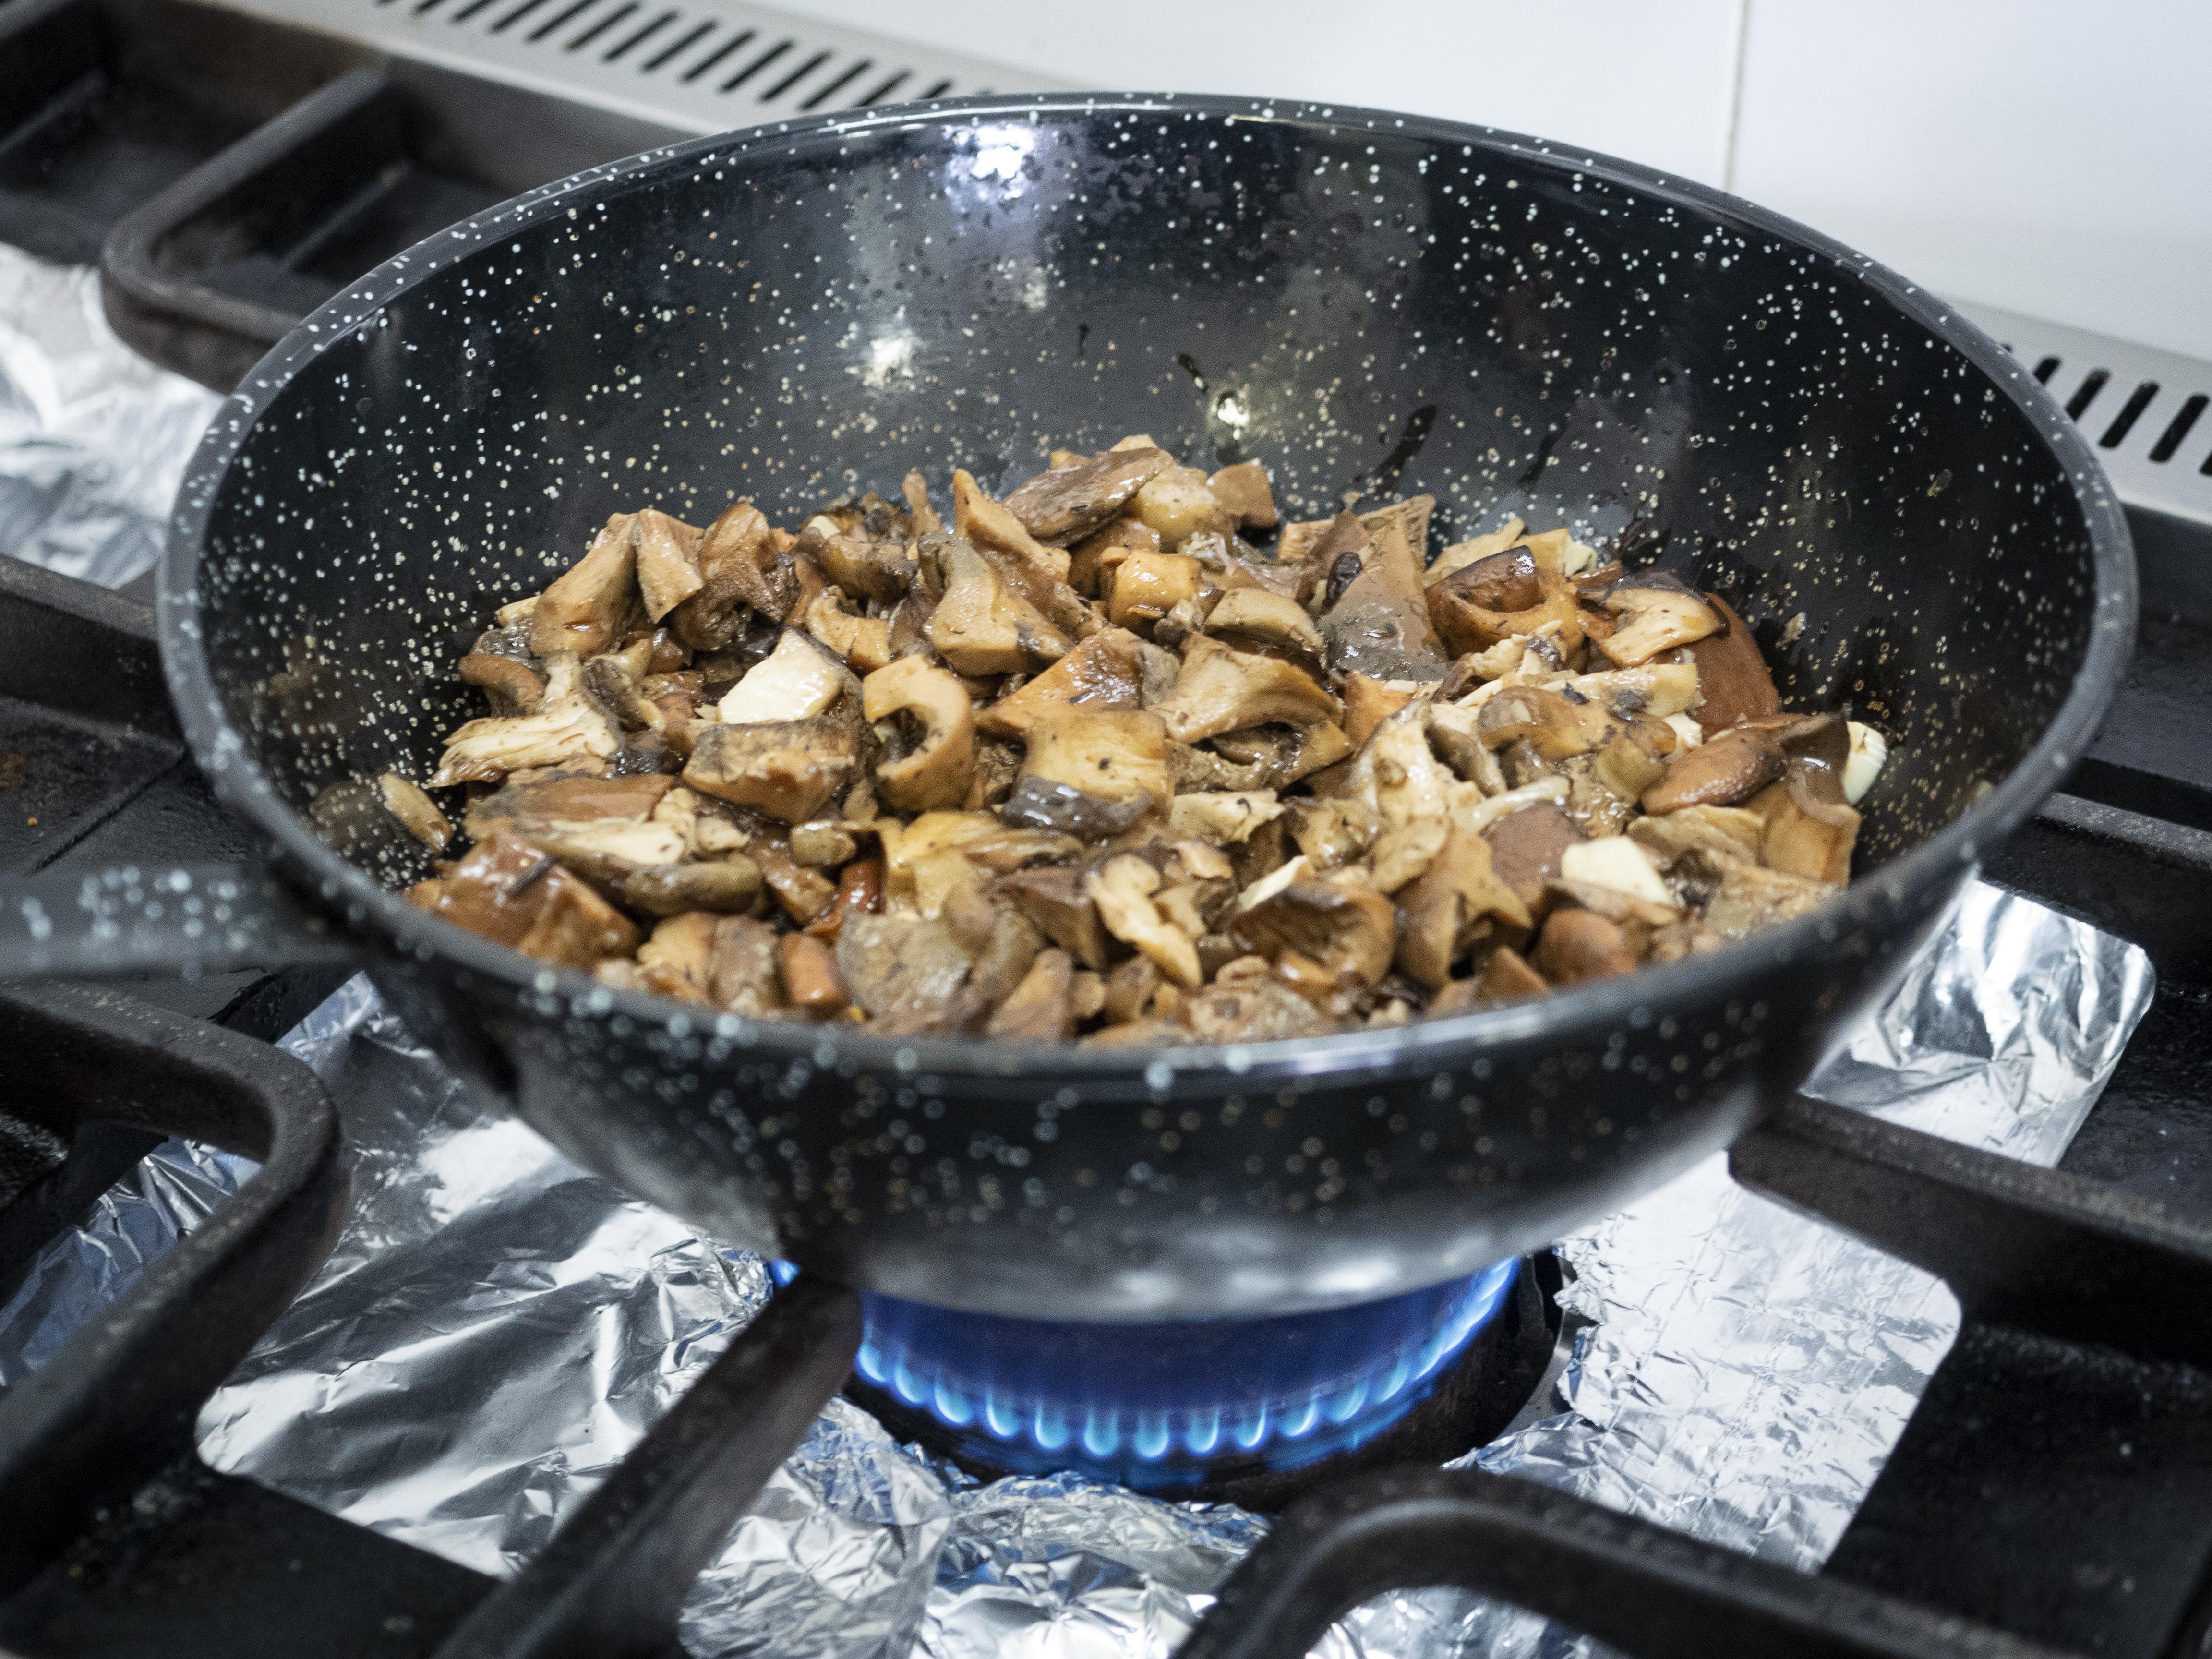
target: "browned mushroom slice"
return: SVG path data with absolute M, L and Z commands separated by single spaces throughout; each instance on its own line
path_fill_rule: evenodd
M 908 657 L 870 674 L 861 685 L 863 714 L 873 723 L 905 714 L 920 730 L 903 755 L 878 766 L 875 775 L 881 799 L 897 810 L 910 812 L 957 806 L 964 800 L 975 770 L 975 736 L 972 706 L 964 689 L 951 674 L 930 665 L 919 657 Z
M 847 662 L 855 672 L 865 675 L 880 669 L 893 659 L 889 617 L 855 616 L 845 609 L 842 590 L 830 587 L 816 597 L 807 607 L 803 620 L 807 633 Z
M 652 915 L 670 916 L 693 910 L 738 915 L 750 910 L 761 890 L 763 875 L 757 862 L 741 854 L 729 854 L 718 860 L 644 866 L 633 871 L 624 878 L 621 896 L 624 905 Z
M 1436 990 L 1448 982 L 1451 963 L 1472 943 L 1474 926 L 1485 916 L 1494 916 L 1513 927 L 1526 928 L 1534 921 L 1529 908 L 1495 869 L 1492 846 L 1480 836 L 1454 829 L 1422 874 L 1397 896 L 1399 924 L 1395 957 L 1398 968 L 1419 983 Z
M 1346 672 L 1344 678 L 1344 727 L 1347 738 L 1355 745 L 1364 744 L 1384 719 L 1409 704 L 1414 693 L 1410 686 L 1382 681 L 1357 671 Z
M 732 915 L 721 918 L 714 929 L 709 968 L 709 991 L 714 1004 L 732 1012 L 755 1018 L 774 1017 L 787 1006 L 782 988 L 781 937 L 769 922 L 747 916 Z
M 711 1002 L 712 954 L 719 916 L 702 911 L 674 915 L 659 921 L 638 951 L 636 960 L 639 988 L 683 1001 L 703 1004 Z
M 1640 715 L 1619 716 L 1597 702 L 1576 696 L 1567 690 L 1538 685 L 1512 685 L 1491 696 L 1481 708 L 1476 725 L 1482 744 L 1493 750 L 1526 740 L 1545 761 L 1556 761 L 1601 750 L 1626 734 L 1639 736 L 1654 752 L 1671 752 L 1679 743 L 1673 732 L 1662 723 Z
M 687 846 L 681 831 L 652 818 L 674 781 L 665 775 L 650 774 L 617 777 L 556 771 L 533 775 L 527 781 L 514 781 L 470 805 L 465 822 L 471 836 L 480 841 L 503 833 L 513 834 L 554 854 L 580 874 L 615 889 L 631 871 L 681 860 Z
M 1026 748 L 1020 776 L 1057 782 L 1110 801 L 1143 800 L 1163 808 L 1174 792 L 1173 773 L 1166 757 L 1166 726 L 1160 714 L 1152 711 L 1104 709 L 1084 706 L 1066 706 L 1023 715 L 1018 728 Z
M 1002 1041 L 1054 1042 L 1063 1041 L 1070 1035 L 1074 1018 L 1073 1003 L 1073 963 L 1067 951 L 1048 948 L 1038 953 L 1025 975 L 992 1014 L 985 1028 L 985 1036 Z
M 799 604 L 802 591 L 794 566 L 779 553 L 777 533 L 750 501 L 739 501 L 724 511 L 705 532 L 696 555 L 703 586 L 670 612 L 670 623 L 678 639 L 693 651 L 715 650 L 737 635 L 748 611 L 779 623 L 786 619 Z
M 640 945 L 640 930 L 547 852 L 502 832 L 481 842 L 435 884 L 425 884 L 420 901 L 413 891 L 409 896 L 434 915 L 541 960 L 585 969 L 604 957 L 630 955 Z
M 831 946 L 804 933 L 787 934 L 781 939 L 781 964 L 786 995 L 791 1006 L 817 1015 L 832 1015 L 848 1006 L 851 998 Z
M 1502 529 L 1445 547 L 1425 573 L 1425 583 L 1433 583 L 1463 568 L 1510 550 L 1521 541 L 1526 526 L 1521 519 L 1512 516 Z M 1533 556 L 1528 565 L 1533 576 Z M 1492 609 L 1512 608 L 1492 605 Z
M 1645 812 L 1658 816 L 1696 805 L 1732 805 L 1747 799 L 1782 776 L 1787 762 L 1768 733 L 1740 727 L 1721 732 L 1700 745 L 1676 756 L 1659 781 L 1644 790 L 1640 800 Z
M 1186 744 L 1218 734 L 1277 722 L 1302 726 L 1337 722 L 1340 706 L 1309 675 L 1280 659 L 1239 652 L 1202 635 L 1191 639 L 1175 691 L 1152 710 L 1166 720 L 1168 735 Z
M 817 816 L 849 787 L 858 772 L 859 722 L 843 701 L 835 709 L 809 719 L 741 725 L 701 723 L 693 726 L 693 752 L 681 775 L 692 788 L 737 805 L 750 806 L 789 823 Z
M 1005 875 L 1040 864 L 1065 861 L 1081 855 L 1083 844 L 1064 835 L 1007 825 L 992 813 L 979 811 L 939 811 L 924 812 L 902 827 L 891 821 L 878 823 L 884 849 L 886 892 L 894 898 L 910 899 L 925 915 L 936 915 L 949 892 L 991 875 Z
M 1409 519 L 1397 508 L 1390 511 L 1398 515 L 1370 514 L 1365 521 L 1370 544 L 1357 573 L 1339 592 L 1332 578 L 1320 629 L 1328 643 L 1329 666 L 1341 672 L 1359 672 L 1382 679 L 1440 679 L 1448 665 L 1439 647 L 1421 582 L 1421 555 L 1408 543 Z M 1415 514 L 1425 535 L 1426 508 Z
M 1032 477 L 1008 495 L 1004 506 L 1037 541 L 1065 544 L 1095 530 L 1115 516 L 1140 488 L 1171 464 L 1171 457 L 1158 448 L 1110 451 Z
M 966 470 L 957 470 L 953 475 L 954 535 L 978 548 L 988 545 L 1014 556 L 1056 580 L 1066 582 L 1071 568 L 1068 551 L 1041 543 L 1007 507 L 992 499 Z
M 1584 838 L 1571 817 L 1555 804 L 1540 801 L 1498 819 L 1481 833 L 1491 847 L 1492 867 L 1498 878 L 1510 887 L 1534 915 L 1540 917 L 1551 903 L 1550 884 L 1559 877 L 1565 851 Z
M 848 917 L 836 945 L 836 962 L 854 1004 L 872 1016 L 883 1035 L 948 1035 L 957 1030 L 970 1013 L 959 995 L 970 971 L 971 959 L 941 921 L 918 917 L 885 915 Z
M 1664 861 L 1673 861 L 1694 850 L 1723 858 L 1759 860 L 1766 829 L 1765 821 L 1757 813 L 1734 806 L 1691 805 L 1663 815 L 1639 817 L 1629 826 L 1627 834 Z
M 942 530 L 941 522 L 929 499 L 927 483 L 919 471 L 910 471 L 902 482 L 901 491 L 909 510 L 911 532 L 915 537 Z
M 528 664 L 508 656 L 477 652 L 461 658 L 458 672 L 462 682 L 486 691 L 495 717 L 510 717 L 538 713 L 546 689 L 546 679 Z
M 385 808 L 414 838 L 433 852 L 444 853 L 451 841 L 453 828 L 444 813 L 417 785 L 397 773 L 386 771 L 376 781 L 376 789 Z
M 1501 945 L 1488 954 L 1475 981 L 1481 994 L 1486 1000 L 1504 1000 L 1528 995 L 1547 995 L 1551 987 L 1516 951 Z
M 1534 635 L 1555 623 L 1559 649 L 1570 655 L 1582 646 L 1585 622 L 1577 591 L 1570 579 L 1523 562 L 1526 550 L 1515 550 L 1468 566 L 1427 586 L 1425 604 L 1445 651 L 1454 657 L 1486 651 L 1511 638 Z M 1516 600 L 1528 597 L 1523 577 L 1532 571 L 1537 595 L 1529 604 L 1488 605 L 1485 599 Z
M 530 617 L 532 653 L 542 659 L 570 652 L 580 658 L 594 655 L 633 629 L 644 619 L 637 582 L 635 514 L 611 516 L 586 555 L 538 596 Z
M 1826 799 L 1795 767 L 1785 783 L 1772 785 L 1750 801 L 1748 808 L 1764 817 L 1766 827 L 1761 847 L 1765 861 L 1771 869 L 1839 886 L 1847 882 L 1860 819 L 1860 813 L 1838 799 Z
M 1195 1042 L 1209 1044 L 1245 1043 L 1305 1037 L 1315 1033 L 1315 1010 L 1310 1002 L 1279 982 L 1267 979 L 1248 984 L 1211 987 L 1183 1000 L 1177 1015 Z
M 1096 597 L 1105 592 L 1118 565 L 1133 552 L 1163 550 L 1159 533 L 1139 520 L 1126 517 L 1116 520 L 1073 548 L 1067 581 L 1079 593 Z
M 1718 889 L 1706 907 L 1705 920 L 1708 928 L 1729 938 L 1741 938 L 1802 915 L 1817 907 L 1839 890 L 1829 883 L 1746 862 L 1733 861 L 1726 865 Z
M 1658 569 L 1632 573 L 1606 591 L 1603 607 L 1617 619 L 1616 629 L 1598 641 L 1599 650 L 1615 665 L 1624 667 L 1637 665 L 1665 651 L 1692 644 L 1718 631 L 1722 618 L 1705 600 L 1670 573 Z
M 859 532 L 842 529 L 829 516 L 818 514 L 803 525 L 794 553 L 812 560 L 832 584 L 854 600 L 888 605 L 896 602 L 912 586 L 917 570 L 902 539 L 872 538 Z
M 1771 673 L 1749 629 L 1739 615 L 1719 595 L 1709 592 L 1704 596 L 1723 627 L 1691 644 L 1704 701 L 1692 713 L 1708 735 L 1746 720 L 1773 715 L 1780 709 L 1779 697 Z
M 647 614 L 656 624 L 674 607 L 705 586 L 698 566 L 698 550 L 704 532 L 657 509 L 646 509 L 634 516 L 637 581 Z
M 1332 977 L 1349 976 L 1361 984 L 1373 985 L 1389 969 L 1395 948 L 1396 919 L 1391 901 L 1363 883 L 1344 880 L 1295 880 L 1235 915 L 1225 931 L 1246 951 L 1279 959 L 1283 951 L 1294 952 L 1314 962 Z
M 1209 635 L 1241 649 L 1278 654 L 1318 676 L 1325 665 L 1326 643 L 1303 607 L 1287 595 L 1256 586 L 1243 586 L 1225 592 L 1208 615 L 1205 629 Z
M 1081 641 L 1056 662 L 1024 683 L 1018 690 L 976 711 L 975 720 L 980 730 L 996 736 L 1016 736 L 1060 708 L 1137 709 L 1143 704 L 1142 641 L 1126 629 L 1108 628 Z
M 929 619 L 926 633 L 931 643 L 957 672 L 978 677 L 1039 668 L 1066 653 L 1073 642 L 1006 582 L 996 567 L 968 542 L 956 538 L 925 538 L 920 544 L 925 570 L 935 568 L 940 597 Z
M 1193 934 L 1176 926 L 1154 899 L 1163 886 L 1161 873 L 1148 860 L 1126 853 L 1109 860 L 1085 877 L 1085 889 L 1108 932 L 1133 947 L 1180 987 L 1194 988 L 1203 981 Z
M 1158 532 L 1164 545 L 1172 551 L 1191 536 L 1207 533 L 1226 536 L 1236 527 L 1233 517 L 1207 487 L 1206 474 L 1194 468 L 1170 465 L 1151 478 L 1136 493 L 1130 504 L 1131 514 Z
M 1570 908 L 1554 911 L 1544 925 L 1531 960 L 1534 969 L 1553 986 L 1566 986 L 1586 981 L 1615 976 L 1633 971 L 1638 963 L 1618 924 L 1589 909 Z
M 1279 519 L 1266 471 L 1257 461 L 1248 461 L 1222 468 L 1206 478 L 1207 489 L 1243 528 L 1267 529 L 1276 526 Z
M 1067 866 L 1045 866 L 1015 872 L 1000 878 L 1000 887 L 1048 938 L 1082 966 L 1095 971 L 1105 969 L 1109 957 L 1109 938 L 1096 906 L 1084 888 L 1084 872 Z
M 580 661 L 566 654 L 549 661 L 547 686 L 536 712 L 525 715 L 485 718 L 465 723 L 450 736 L 438 769 L 428 787 L 441 787 L 464 782 L 496 781 L 514 771 L 546 767 L 602 770 L 623 749 L 622 730 L 604 708 L 583 691 Z
M 1178 836 L 1196 837 L 1226 846 L 1244 842 L 1285 810 L 1273 789 L 1266 787 L 1239 791 L 1179 793 L 1170 804 L 1170 830 Z
M 1106 797 L 1042 777 L 1019 778 L 997 810 L 1007 824 L 1058 832 L 1090 843 L 1107 841 L 1130 830 L 1153 811 L 1155 802 L 1150 795 L 1125 799 Z
M 1108 592 L 1108 617 L 1112 625 L 1123 628 L 1142 627 L 1157 622 L 1177 605 L 1199 596 L 1203 570 L 1196 559 L 1182 555 L 1139 550 L 1132 552 L 1114 569 Z

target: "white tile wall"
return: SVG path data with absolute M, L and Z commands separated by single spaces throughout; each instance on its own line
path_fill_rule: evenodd
M 1816 226 L 1944 293 L 2212 359 L 2212 6 L 2203 0 L 2009 0 L 1965 4 L 1954 0 L 1750 0 L 1731 188 Z
M 1725 166 L 1741 0 L 1575 0 L 1575 3 L 1471 0 L 1108 0 L 1103 4 L 1039 3 L 1039 0 L 933 0 L 925 11 L 908 0 L 771 0 L 785 10 L 939 45 L 1090 87 L 1276 95 L 1420 112 L 1557 138 L 1718 183 Z
M 780 0 L 787 9 L 967 51 L 1078 84 L 1295 96 L 1414 110 L 1565 139 L 1735 189 L 1856 246 L 1940 291 L 2212 358 L 2212 0 L 1470 0 L 1119 1 L 1088 7 L 982 0 Z

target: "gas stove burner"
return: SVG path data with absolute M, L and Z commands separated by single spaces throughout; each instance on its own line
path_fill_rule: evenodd
M 965 1313 L 875 1295 L 865 1298 L 866 1326 L 856 1370 L 871 1403 L 887 1399 L 921 1424 L 924 1439 L 964 1464 L 1004 1472 L 1044 1474 L 1071 1468 L 1100 1480 L 1150 1492 L 1217 1486 L 1226 1480 L 1290 1472 L 1369 1444 L 1419 1407 L 1510 1301 L 1522 1261 L 1509 1258 L 1479 1274 L 1391 1298 L 1320 1313 L 1260 1318 L 1120 1324 L 1062 1322 Z

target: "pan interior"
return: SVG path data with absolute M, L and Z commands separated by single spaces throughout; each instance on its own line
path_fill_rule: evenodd
M 1434 124 L 1228 104 L 1148 107 L 1073 103 L 945 111 L 706 143 L 514 205 L 423 246 L 362 284 L 386 299 L 291 373 L 215 483 L 197 590 L 208 666 L 251 760 L 295 810 L 344 779 L 431 770 L 444 732 L 480 710 L 452 668 L 499 603 L 542 588 L 611 513 L 653 504 L 697 524 L 742 496 L 788 526 L 825 499 L 924 471 L 940 501 L 955 465 L 1001 489 L 1041 469 L 1051 447 L 1096 448 L 1139 431 L 1200 466 L 1264 461 L 1289 518 L 1428 491 L 1438 545 L 1521 517 L 1678 570 L 1727 596 L 1750 623 L 1791 705 L 1845 708 L 1888 734 L 1893 757 L 1866 804 L 1861 872 L 1931 835 L 2017 764 L 2057 712 L 2088 647 L 2094 589 L 2090 541 L 2073 485 L 2006 390 L 1881 294 L 1858 265 L 1623 172 Z M 369 839 L 348 855 L 390 881 L 417 875 L 412 851 Z

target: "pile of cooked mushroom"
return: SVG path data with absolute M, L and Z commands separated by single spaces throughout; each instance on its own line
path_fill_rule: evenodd
M 894 503 L 871 495 L 830 504 L 789 533 L 742 501 L 702 529 L 652 508 L 613 516 L 581 559 L 540 593 L 505 606 L 458 668 L 489 708 L 452 733 L 434 776 L 356 786 L 446 860 L 408 893 L 415 905 L 475 933 L 604 981 L 754 1018 L 854 1024 L 881 1034 L 1145 1045 L 1255 1042 L 1462 1012 L 1702 952 L 1820 904 L 1847 881 L 1863 796 L 1885 754 L 1877 733 L 1832 714 L 1788 714 L 1748 629 L 1726 602 L 1660 568 L 1626 570 L 1558 529 L 1531 534 L 1519 520 L 1428 557 L 1431 497 L 1279 526 L 1267 474 L 1250 461 L 1206 475 L 1137 436 L 1095 455 L 1065 452 L 1001 501 L 955 471 L 948 529 L 916 473 Z M 460 791 L 462 837 L 426 789 Z

